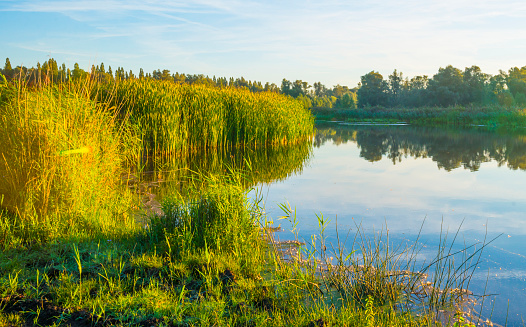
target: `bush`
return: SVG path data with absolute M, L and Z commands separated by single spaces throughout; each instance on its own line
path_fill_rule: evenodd
M 246 191 L 238 180 L 224 177 L 211 177 L 205 180 L 206 186 L 190 195 L 174 195 L 165 199 L 163 203 L 164 216 L 153 218 L 150 227 L 150 231 L 156 240 L 162 239 L 164 234 L 170 248 L 178 258 L 204 252 L 219 254 L 230 254 L 240 267 L 245 267 L 252 271 L 261 263 L 264 242 L 258 225 L 260 216 L 260 208 L 250 203 Z

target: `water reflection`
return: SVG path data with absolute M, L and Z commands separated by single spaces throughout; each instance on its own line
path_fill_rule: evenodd
M 507 299 L 514 298 L 509 305 L 508 326 L 520 325 L 526 302 L 526 249 L 524 245 L 526 241 L 526 138 L 522 135 L 515 135 L 472 129 L 465 130 L 429 128 L 409 126 L 359 126 L 336 123 L 318 124 L 311 163 L 302 173 L 265 187 L 267 212 L 275 219 L 283 214 L 278 205 L 287 201 L 296 208 L 301 236 L 306 240 L 319 232 L 317 214 L 322 214 L 334 224 L 326 230 L 334 231 L 336 219 L 341 234 L 349 233 L 351 240 L 356 233 L 356 226 L 360 224 L 366 233 L 388 229 L 393 243 L 414 242 L 424 221 L 419 240 L 423 248 L 418 257 L 428 262 L 435 256 L 441 232 L 446 230 L 453 234 L 462 225 L 456 249 L 504 234 L 485 249 L 470 288 L 476 293 L 500 294 L 485 313 L 487 317 L 493 308 L 493 320 L 504 325 L 508 308 Z M 334 232 L 327 232 L 328 241 L 334 244 L 337 240 Z M 284 220 L 277 221 L 286 231 L 291 229 Z M 287 233 L 281 233 L 280 238 L 287 239 Z
M 306 240 L 319 231 L 316 215 L 321 213 L 334 224 L 327 229 L 328 241 L 336 244 L 335 223 L 337 219 L 339 231 L 353 238 L 357 224 L 361 224 L 366 233 L 388 227 L 393 243 L 414 242 L 425 218 L 426 221 L 419 239 L 423 249 L 418 258 L 428 261 L 435 257 L 440 231 L 447 230 L 454 233 L 463 221 L 458 247 L 479 242 L 487 235 L 490 239 L 500 233 L 505 234 L 485 249 L 484 255 L 470 287 L 476 293 L 501 294 L 495 301 L 493 316 L 501 325 L 506 319 L 507 299 L 513 297 L 514 301 L 509 306 L 508 325 L 520 324 L 521 314 L 526 306 L 526 223 L 526 189 L 524 185 L 526 178 L 526 140 L 525 136 L 493 133 L 475 129 L 463 130 L 430 128 L 407 126 L 358 126 L 330 123 L 317 125 L 318 132 L 312 143 L 307 142 L 296 146 L 254 149 L 241 148 L 226 152 L 211 152 L 174 158 L 152 159 L 145 162 L 143 168 L 156 194 L 184 190 L 184 180 L 192 176 L 192 171 L 215 173 L 224 171 L 228 166 L 240 169 L 247 169 L 248 187 L 259 183 L 266 198 L 266 209 L 272 220 L 283 214 L 278 205 L 287 201 L 297 210 L 301 235 Z M 287 239 L 287 233 L 281 233 L 280 238 Z M 290 229 L 281 219 L 283 229 Z
M 409 157 L 416 158 L 430 158 L 437 163 L 438 168 L 449 171 L 462 167 L 471 171 L 478 171 L 481 164 L 493 160 L 497 162 L 499 166 L 506 165 L 512 169 L 526 170 L 526 137 L 522 135 L 514 135 L 493 133 L 479 129 L 450 129 L 426 127 L 404 126 L 369 126 L 345 124 L 321 123 L 317 127 L 318 131 L 313 144 L 318 148 L 330 140 L 334 144 L 338 145 L 353 141 L 360 147 L 360 157 L 372 162 L 378 161 L 385 157 L 391 160 L 393 165 Z
M 174 191 L 182 192 L 186 186 L 188 181 L 201 174 L 216 174 L 225 173 L 230 169 L 243 173 L 247 188 L 257 184 L 266 184 L 284 180 L 292 175 L 302 173 L 303 167 L 307 164 L 312 153 L 312 141 L 308 141 L 290 146 L 278 146 L 254 148 L 240 147 L 227 150 L 218 150 L 190 153 L 184 156 L 162 157 L 147 157 L 140 166 L 140 170 L 134 173 L 143 184 L 155 188 L 145 192 L 151 200 L 151 193 L 155 194 L 158 198 Z

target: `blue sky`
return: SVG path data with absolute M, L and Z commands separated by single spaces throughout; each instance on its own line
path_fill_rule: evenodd
M 350 1 L 328 0 L 321 1 L 229 0 L 170 1 L 164 0 L 80 0 L 72 1 L 50 0 L 35 1 L 23 0 L 0 0 L 0 58 L 2 67 L 6 56 L 10 58 L 12 65 L 33 66 L 52 57 L 72 68 L 75 62 L 85 69 L 101 62 L 114 68 L 121 66 L 138 74 L 140 66 L 148 73 L 156 69 L 168 69 L 172 72 L 238 77 L 279 84 L 284 77 L 290 80 L 300 79 L 312 83 L 320 81 L 327 86 L 338 84 L 356 86 L 361 76 L 372 70 L 378 71 L 386 77 L 395 69 L 409 77 L 425 74 L 431 76 L 440 68 L 450 64 L 461 69 L 476 64 L 486 73 L 497 74 L 499 69 L 526 66 L 526 0 L 434 0 Z

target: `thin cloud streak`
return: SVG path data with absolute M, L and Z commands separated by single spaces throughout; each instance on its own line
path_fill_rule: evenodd
M 320 72 L 334 83 L 351 79 L 355 84 L 361 75 L 373 69 L 387 75 L 395 68 L 409 76 L 424 74 L 432 75 L 442 66 L 449 64 L 462 68 L 476 64 L 495 73 L 500 69 L 507 69 L 512 65 L 522 65 L 519 61 L 526 56 L 526 50 L 519 44 L 526 44 L 526 27 L 519 31 L 513 22 L 526 18 L 526 4 L 521 1 L 498 3 L 488 0 L 447 1 L 423 3 L 419 1 L 373 1 L 366 4 L 359 2 L 327 1 L 320 3 L 294 1 L 290 2 L 222 1 L 202 1 L 189 2 L 183 1 L 95 1 L 42 1 L 36 2 L 28 1 L 10 2 L 0 11 L 59 13 L 90 27 L 91 31 L 85 33 L 94 41 L 113 38 L 120 42 L 126 42 L 143 58 L 153 57 L 156 63 L 174 69 L 175 63 L 189 63 L 176 69 L 192 73 L 191 69 L 222 64 L 215 71 L 229 71 L 230 75 L 239 76 L 243 74 L 242 69 L 251 65 L 249 52 L 263 60 L 253 71 L 253 79 L 279 81 L 286 73 L 313 82 L 319 79 L 310 70 Z M 505 48 L 511 57 L 497 62 L 484 50 L 492 48 L 496 43 Z M 217 54 L 230 54 L 229 58 L 222 57 L 221 63 L 216 59 Z M 285 71 L 271 71 L 276 67 L 285 67 Z M 74 34 L 61 36 L 64 41 Z M 104 53 L 105 48 L 98 48 L 99 53 Z

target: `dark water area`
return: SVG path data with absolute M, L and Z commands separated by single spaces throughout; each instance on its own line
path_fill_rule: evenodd
M 349 250 L 357 234 L 372 238 L 389 233 L 389 242 L 394 245 L 415 246 L 419 249 L 416 257 L 418 265 L 424 266 L 435 259 L 441 241 L 447 237 L 448 251 L 455 252 L 474 245 L 460 254 L 459 260 L 485 245 L 480 258 L 476 255 L 470 262 L 474 267 L 469 289 L 477 295 L 485 294 L 482 316 L 500 325 L 522 326 L 526 316 L 526 135 L 487 131 L 482 129 L 451 129 L 420 127 L 405 125 L 371 125 L 328 122 L 318 124 L 313 142 L 289 147 L 250 149 L 243 148 L 189 155 L 183 158 L 166 158 L 147 161 L 142 168 L 150 183 L 150 192 L 161 198 L 165 194 L 183 190 L 185 181 L 197 171 L 214 173 L 225 172 L 230 167 L 244 170 L 247 186 L 256 188 L 263 197 L 268 218 L 285 230 L 276 234 L 282 240 L 293 240 L 292 225 L 287 221 L 278 219 L 284 214 L 279 205 L 287 203 L 297 211 L 299 237 L 309 242 L 312 236 L 319 234 L 318 217 L 322 215 L 329 223 L 325 231 L 326 243 L 336 245 L 338 232 L 342 243 Z M 449 245 L 454 237 L 455 242 L 449 251 Z
M 322 215 L 332 223 L 326 228 L 327 242 L 336 243 L 336 220 L 339 233 L 353 237 L 360 226 L 365 235 L 373 236 L 388 231 L 392 244 L 414 244 L 416 240 L 420 249 L 417 260 L 421 263 L 428 263 L 436 257 L 439 243 L 447 231 L 450 242 L 458 231 L 452 251 L 461 250 L 471 244 L 470 253 L 497 237 L 483 249 L 480 259 L 474 270 L 469 289 L 476 294 L 494 294 L 485 298 L 482 315 L 501 325 L 522 326 L 526 316 L 526 136 L 492 132 L 479 129 L 446 129 L 398 125 L 394 126 L 358 125 L 328 122 L 318 124 L 311 158 L 301 172 L 283 180 L 261 185 L 268 215 L 285 230 L 293 228 L 284 220 L 277 220 L 283 213 L 278 204 L 288 203 L 297 210 L 299 235 L 308 241 L 313 234 L 319 234 L 318 216 Z M 293 238 L 291 233 L 282 232 L 281 239 Z

